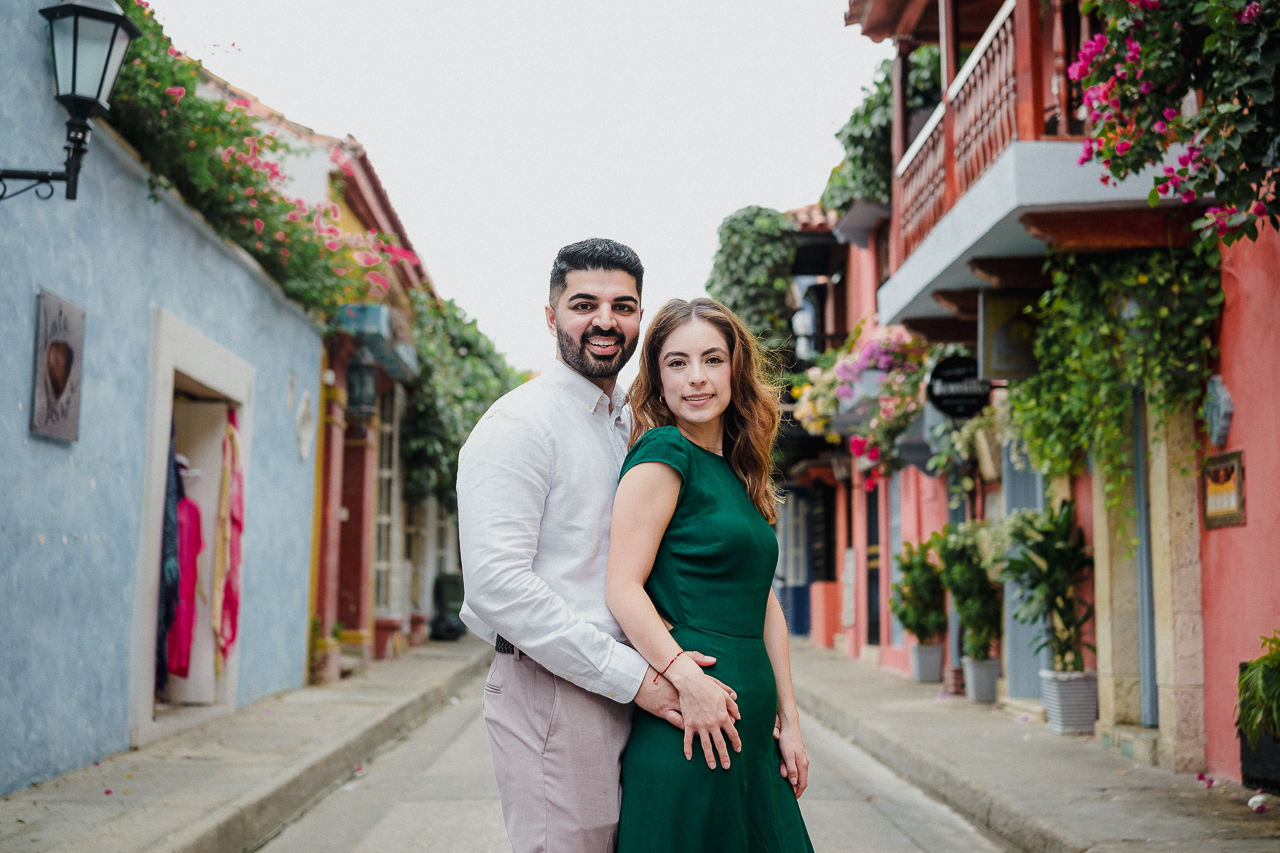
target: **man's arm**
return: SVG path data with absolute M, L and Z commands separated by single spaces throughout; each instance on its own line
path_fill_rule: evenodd
M 649 667 L 642 655 L 576 615 L 562 597 L 531 571 L 538 548 L 540 525 L 551 481 L 553 456 L 549 443 L 529 423 L 501 412 L 491 412 L 475 429 L 460 454 L 457 489 L 459 498 L 459 535 L 467 605 L 477 617 L 547 669 L 581 687 L 623 703 L 633 701 Z

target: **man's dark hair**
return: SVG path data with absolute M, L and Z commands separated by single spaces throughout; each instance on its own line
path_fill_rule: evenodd
M 605 270 L 621 270 L 631 275 L 635 280 L 637 295 L 641 294 L 644 269 L 639 257 L 630 247 L 612 240 L 601 238 L 592 238 L 566 246 L 559 251 L 552 268 L 550 280 L 549 305 L 555 307 L 566 286 L 566 275 L 572 271 Z

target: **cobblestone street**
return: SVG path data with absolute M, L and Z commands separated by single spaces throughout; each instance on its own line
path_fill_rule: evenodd
M 480 705 L 482 680 L 476 679 L 458 694 L 458 700 L 366 764 L 363 775 L 341 784 L 262 849 L 264 853 L 408 853 L 412 851 L 447 851 L 451 853 L 502 853 L 508 849 Z M 810 787 L 800 802 L 818 853 L 856 849 L 865 853 L 995 853 L 999 849 L 946 807 L 940 805 L 807 715 L 803 727 L 812 762 Z

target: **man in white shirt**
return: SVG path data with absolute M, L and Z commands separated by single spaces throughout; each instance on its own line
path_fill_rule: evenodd
M 592 239 L 564 247 L 553 265 L 546 323 L 557 342 L 557 358 L 541 375 L 499 399 L 475 427 L 460 454 L 458 480 L 460 545 L 466 589 L 462 620 L 497 650 L 485 688 L 484 709 L 507 830 L 515 853 L 605 853 L 613 850 L 619 812 L 619 761 L 630 731 L 632 703 L 681 727 L 678 694 L 624 639 L 604 600 L 612 501 L 629 440 L 630 418 L 615 379 L 638 344 L 643 266 L 633 250 L 612 240 Z

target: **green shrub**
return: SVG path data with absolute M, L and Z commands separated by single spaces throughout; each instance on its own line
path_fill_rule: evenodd
M 945 593 L 933 549 L 937 539 L 931 539 L 923 544 L 904 543 L 902 553 L 893 557 L 902 573 L 901 579 L 892 585 L 891 611 L 907 631 L 913 634 L 920 644 L 929 644 L 938 640 L 946 633 L 948 622 L 945 601 Z

